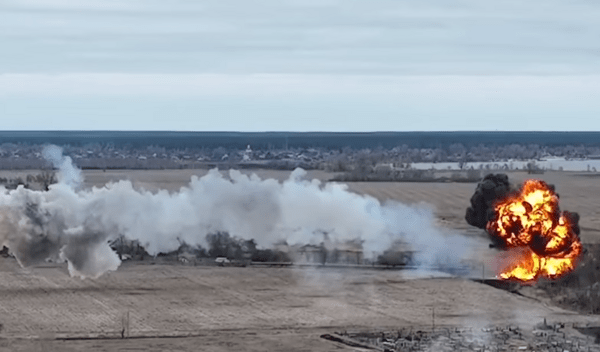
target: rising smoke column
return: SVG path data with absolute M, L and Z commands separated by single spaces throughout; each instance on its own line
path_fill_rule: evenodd
M 138 240 L 152 255 L 177 249 L 181 243 L 206 246 L 205 235 L 227 231 L 231 236 L 247 239 L 254 239 L 259 246 L 268 247 L 282 239 L 290 244 L 320 243 L 325 232 L 333 244 L 356 239 L 362 240 L 365 255 L 386 250 L 396 239 L 404 239 L 418 251 L 417 262 L 426 265 L 443 263 L 448 266 L 456 265 L 468 244 L 465 238 L 438 228 L 434 221 L 433 209 L 425 205 L 413 207 L 393 202 L 382 204 L 374 198 L 349 192 L 346 185 L 304 180 L 305 172 L 300 169 L 293 171 L 288 179 L 282 183 L 272 179 L 263 180 L 255 175 L 248 176 L 231 169 L 228 179 L 215 169 L 200 178 L 194 176 L 187 186 L 174 193 L 160 191 L 156 193 L 135 189 L 129 181 L 112 183 L 100 188 L 77 189 L 82 179 L 69 158 L 49 153 L 59 164 L 59 183 L 51 186 L 48 192 L 33 191 L 21 187 L 11 191 L 0 188 L 0 244 L 7 245 L 22 266 L 32 265 L 50 259 L 67 261 L 71 275 L 83 277 L 96 277 L 109 270 L 116 270 L 120 262 L 108 243 L 122 235 L 129 240 Z
M 83 179 L 81 174 L 81 170 L 74 166 L 70 157 L 63 155 L 63 149 L 55 145 L 48 145 L 43 148 L 42 152 L 42 156 L 56 168 L 60 169 L 59 176 L 59 182 L 72 187 L 78 187 L 82 183 Z

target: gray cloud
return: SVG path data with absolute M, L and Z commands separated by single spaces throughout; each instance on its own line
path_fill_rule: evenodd
M 474 0 L 458 2 L 436 1 L 423 2 L 390 0 L 358 1 L 267 0 L 258 2 L 205 0 L 192 2 L 180 0 L 167 2 L 134 0 L 78 3 L 54 0 L 50 1 L 5 1 L 0 4 L 0 41 L 4 49 L 0 64 L 5 72 L 119 72 L 272 73 L 405 74 L 459 74 L 600 73 L 597 39 L 600 34 L 600 4 L 595 2 L 531 1 L 482 2 Z
M 219 1 L 97 0 L 78 2 L 63 0 L 7 0 L 0 2 L 0 104 L 3 108 L 3 129 L 205 130 L 276 131 L 503 130 L 596 130 L 600 106 L 594 94 L 600 81 L 600 50 L 596 42 L 600 34 L 600 3 L 589 1 L 503 1 L 303 0 Z

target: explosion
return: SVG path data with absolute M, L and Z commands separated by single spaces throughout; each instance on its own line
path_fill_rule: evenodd
M 503 279 L 531 282 L 543 277 L 550 279 L 556 279 L 574 270 L 582 252 L 582 245 L 575 229 L 576 222 L 570 212 L 560 212 L 558 204 L 558 197 L 551 186 L 540 180 L 526 180 L 520 191 L 501 200 L 494 205 L 494 218 L 487 223 L 486 229 L 504 249 L 509 250 L 514 257 L 512 261 L 498 276 Z

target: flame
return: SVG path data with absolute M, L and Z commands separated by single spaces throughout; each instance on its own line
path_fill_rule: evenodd
M 582 252 L 582 245 L 569 220 L 564 214 L 559 211 L 557 194 L 544 182 L 539 180 L 527 180 L 518 194 L 513 195 L 501 201 L 494 206 L 494 217 L 487 225 L 487 231 L 498 239 L 504 248 L 514 252 L 511 262 L 498 276 L 502 279 L 530 282 L 534 281 L 541 277 L 556 279 L 574 270 Z

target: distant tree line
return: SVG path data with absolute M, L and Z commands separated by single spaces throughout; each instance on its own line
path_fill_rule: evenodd
M 153 145 L 138 147 L 116 146 L 112 144 L 91 143 L 81 146 L 63 145 L 64 153 L 72 158 L 77 166 L 84 169 L 169 169 L 192 168 L 265 168 L 289 170 L 299 167 L 306 169 L 320 169 L 335 172 L 345 172 L 361 168 L 367 168 L 383 163 L 391 163 L 398 167 L 407 168 L 413 163 L 424 162 L 456 162 L 462 165 L 471 162 L 505 162 L 509 160 L 538 160 L 550 156 L 570 159 L 581 158 L 600 157 L 600 147 L 580 145 L 546 146 L 535 144 L 509 144 L 505 145 L 483 144 L 469 146 L 461 143 L 457 143 L 433 148 L 417 148 L 404 144 L 389 148 L 357 148 L 349 147 L 339 148 L 305 147 L 283 148 L 250 146 L 250 149 L 219 146 L 214 148 L 202 147 L 169 148 Z M 42 145 L 3 143 L 0 147 L 0 169 L 41 169 L 50 166 L 41 156 Z
M 19 177 L 12 178 L 0 177 L 0 186 L 2 186 L 6 189 L 15 189 L 19 186 L 23 186 L 25 188 L 30 188 L 47 191 L 49 190 L 49 186 L 57 182 L 56 173 L 53 171 L 45 170 L 40 173 L 35 175 L 31 174 L 26 175 L 25 178 Z
M 119 148 L 139 149 L 147 147 L 149 141 L 157 145 L 168 149 L 197 148 L 213 149 L 219 147 L 231 149 L 243 149 L 249 144 L 256 149 L 321 148 L 332 150 L 342 148 L 349 145 L 357 149 L 382 147 L 388 149 L 404 144 L 412 148 L 446 148 L 450 145 L 460 143 L 468 148 L 482 144 L 488 145 L 535 144 L 542 146 L 550 146 L 573 145 L 600 146 L 600 132 L 508 132 L 504 131 L 424 132 L 390 132 L 362 133 L 358 132 L 344 133 L 320 132 L 259 132 L 249 133 L 227 132 L 211 132 L 115 131 L 108 132 L 102 131 L 0 131 L 0 143 L 22 143 L 31 145 L 42 144 L 69 145 L 75 147 L 87 146 L 91 141 L 103 145 L 109 145 Z

